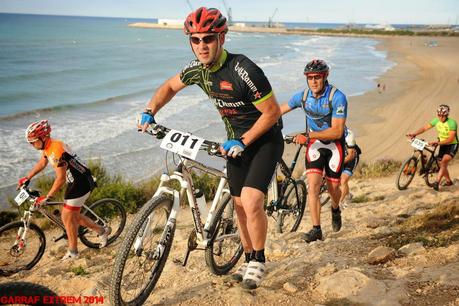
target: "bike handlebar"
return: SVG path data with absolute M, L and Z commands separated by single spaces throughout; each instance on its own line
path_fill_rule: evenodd
M 220 152 L 220 143 L 208 140 L 204 140 L 203 144 L 201 145 L 200 150 L 206 151 L 210 156 L 224 157 Z M 150 124 L 151 130 L 145 130 L 146 133 L 158 139 L 161 139 L 165 137 L 165 136 L 171 129 L 161 125 L 157 124 Z M 142 131 L 139 128 L 138 131 Z

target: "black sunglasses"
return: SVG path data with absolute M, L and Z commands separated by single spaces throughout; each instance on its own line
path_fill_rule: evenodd
M 214 42 L 217 40 L 218 36 L 218 34 L 214 34 L 216 35 L 210 35 L 202 37 L 202 38 L 190 36 L 190 40 L 193 44 L 197 45 L 201 43 L 201 41 L 205 43 L 205 44 L 209 44 Z
M 313 76 L 307 75 L 306 78 L 307 76 L 307 80 L 314 80 L 312 79 L 316 80 L 320 80 L 325 76 L 321 75 L 315 75 Z

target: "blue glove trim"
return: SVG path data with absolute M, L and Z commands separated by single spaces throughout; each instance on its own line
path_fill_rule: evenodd
M 224 142 L 222 146 L 225 151 L 229 151 L 233 146 L 238 146 L 242 148 L 243 149 L 245 149 L 246 146 L 238 139 L 231 139 Z
M 141 114 L 141 118 L 140 125 L 144 125 L 146 123 L 150 124 L 155 123 L 156 123 L 153 116 L 150 112 L 144 112 L 142 113 Z

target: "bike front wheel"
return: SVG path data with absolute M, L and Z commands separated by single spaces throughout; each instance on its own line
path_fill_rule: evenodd
M 107 245 L 111 243 L 116 239 L 117 239 L 124 229 L 126 221 L 126 212 L 121 203 L 115 199 L 108 198 L 97 201 L 89 206 L 88 209 L 84 209 L 81 214 L 87 217 L 97 224 L 103 226 L 109 226 L 111 229 L 111 233 L 108 238 Z M 81 227 L 79 229 L 79 236 L 81 241 L 87 246 L 91 248 L 99 248 L 100 244 L 99 240 L 98 233 L 87 228 Z
M 137 214 L 130 227 L 119 249 L 118 253 L 111 276 L 109 292 L 111 303 L 114 305 L 142 305 L 148 297 L 154 288 L 161 274 L 170 251 L 175 231 L 175 223 L 167 222 L 171 211 L 173 202 L 169 196 L 162 195 L 149 200 Z
M 437 181 L 437 176 L 439 171 L 440 165 L 439 167 L 439 162 L 437 158 L 433 157 L 430 162 L 426 167 L 427 168 L 426 171 L 424 178 L 424 179 L 426 183 L 429 187 L 434 187 L 434 186 Z
M 416 173 L 417 167 L 417 158 L 413 156 L 409 158 L 402 164 L 402 165 L 397 176 L 396 181 L 396 186 L 399 190 L 403 190 L 407 189 L 407 188 L 413 179 Z
M 220 275 L 227 274 L 236 264 L 239 260 L 243 252 L 243 249 L 238 230 L 237 214 L 235 212 L 231 195 L 225 194 L 216 210 L 215 216 L 210 226 L 211 237 L 205 252 L 205 256 L 206 262 L 213 274 Z
M 301 222 L 304 213 L 306 202 L 307 193 L 305 181 L 301 180 L 296 180 L 291 183 L 287 186 L 285 196 L 281 209 L 278 210 L 277 215 L 278 213 L 277 222 L 278 232 L 282 233 L 287 232 L 295 232 L 298 228 Z
M 22 270 L 28 270 L 35 266 L 41 258 L 44 252 L 46 245 L 46 240 L 43 232 L 35 223 L 30 223 L 26 236 L 26 240 L 22 240 L 18 238 L 24 232 L 24 224 L 21 220 L 4 225 L 0 230 L 0 275 L 7 276 L 18 272 Z

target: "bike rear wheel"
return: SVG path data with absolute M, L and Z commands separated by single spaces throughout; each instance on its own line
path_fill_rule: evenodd
M 97 224 L 103 226 L 107 226 L 111 227 L 111 233 L 108 238 L 107 245 L 113 242 L 123 231 L 126 221 L 126 212 L 121 203 L 115 199 L 110 199 L 102 199 L 92 204 L 88 208 L 90 209 L 84 209 L 81 214 L 89 218 Z M 99 240 L 98 233 L 89 229 L 80 226 L 79 231 L 79 236 L 81 241 L 87 246 L 91 248 L 99 248 L 100 244 Z
M 426 172 L 424 175 L 424 179 L 426 183 L 429 187 L 434 187 L 434 186 L 437 181 L 437 175 L 439 171 L 440 166 L 437 158 L 433 157 L 429 162 L 426 167 Z
M 170 251 L 175 231 L 175 223 L 167 223 L 173 203 L 171 198 L 165 194 L 148 201 L 137 214 L 130 227 L 119 249 L 111 277 L 109 292 L 110 300 L 113 305 L 142 305 L 148 297 L 154 288 L 161 274 Z M 143 240 L 138 239 L 144 234 Z
M 417 158 L 413 156 L 409 158 L 402 164 L 402 165 L 397 176 L 396 181 L 396 185 L 399 190 L 403 190 L 407 189 L 407 188 L 413 179 L 416 173 L 417 167 Z
M 49 303 L 49 298 L 53 297 L 58 295 L 48 288 L 38 284 L 26 282 L 8 282 L 0 284 L 0 290 L 1 294 L 4 298 L 0 300 L 0 305 L 8 305 L 12 304 L 17 305 L 43 305 Z M 20 304 L 16 304 L 14 301 L 14 297 L 18 297 L 24 302 Z M 60 306 L 64 304 L 57 302 L 52 304 Z M 45 304 L 45 298 L 48 300 Z M 12 300 L 8 299 L 11 298 Z
M 222 199 L 217 209 L 213 220 L 210 226 L 211 237 L 205 252 L 205 256 L 206 262 L 213 274 L 220 275 L 227 274 L 236 264 L 239 260 L 243 252 L 243 249 L 238 230 L 237 214 L 235 212 L 231 196 L 226 194 Z
M 18 240 L 19 233 L 24 230 L 24 223 L 21 221 L 17 221 L 5 225 L 0 228 L 0 275 L 7 276 L 18 272 L 22 270 L 28 270 L 35 266 L 41 258 L 44 252 L 46 245 L 46 240 L 43 232 L 35 223 L 30 223 L 25 242 Z
M 302 180 L 298 180 L 290 182 L 286 189 L 285 196 L 282 206 L 277 212 L 278 216 L 277 221 L 278 232 L 282 233 L 287 232 L 295 232 L 298 228 L 301 222 L 304 212 L 306 203 L 307 191 L 305 182 Z

